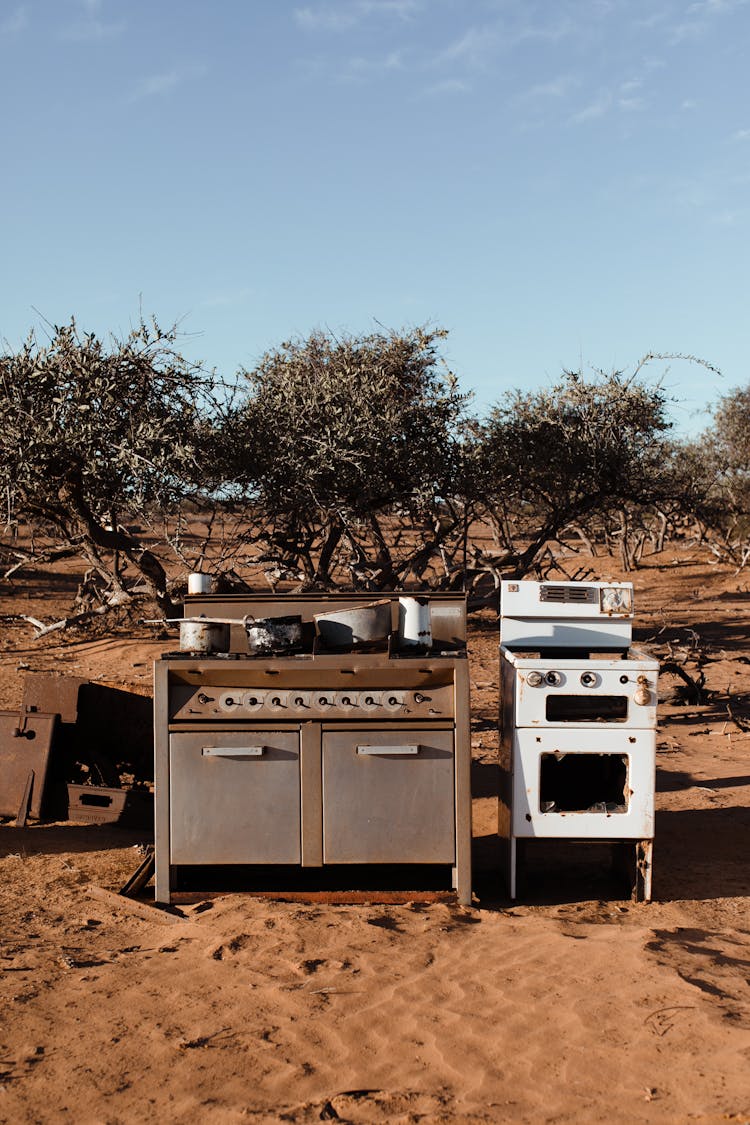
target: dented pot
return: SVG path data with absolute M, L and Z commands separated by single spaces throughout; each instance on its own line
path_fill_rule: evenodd
M 302 618 L 298 615 L 291 615 L 262 619 L 258 619 L 248 615 L 244 619 L 244 623 L 249 651 L 253 655 L 270 655 L 299 652 L 302 647 Z
M 346 649 L 387 640 L 391 631 L 391 603 L 389 599 L 351 608 L 316 614 L 314 618 L 318 635 L 325 646 L 332 649 Z
M 207 620 L 203 621 L 199 619 L 186 619 L 180 621 L 180 651 L 205 654 L 228 652 L 230 640 L 230 625 L 226 623 Z

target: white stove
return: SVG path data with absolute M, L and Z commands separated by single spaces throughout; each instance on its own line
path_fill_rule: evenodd
M 505 843 L 508 887 L 511 898 L 516 898 L 520 842 L 533 838 L 593 841 L 630 841 L 633 845 L 635 897 L 650 900 L 654 811 L 656 719 L 658 662 L 632 647 L 633 592 L 631 583 L 577 582 L 548 583 L 502 582 L 500 667 L 502 702 L 500 834 Z

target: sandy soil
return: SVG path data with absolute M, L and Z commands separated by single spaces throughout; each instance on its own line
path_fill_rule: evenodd
M 144 833 L 62 824 L 0 828 L 0 1122 L 277 1121 L 750 1122 L 750 813 L 747 808 L 750 738 L 726 714 L 729 697 L 736 714 L 750 714 L 750 581 L 694 555 L 660 556 L 635 574 L 638 637 L 657 651 L 702 651 L 712 701 L 701 707 L 664 703 L 660 713 L 654 903 L 625 902 L 600 857 L 550 855 L 532 867 L 526 900 L 511 906 L 500 887 L 494 834 L 497 784 L 497 635 L 491 614 L 478 615 L 471 626 L 476 907 L 466 910 L 445 902 L 309 904 L 230 894 L 184 906 L 174 917 L 91 896 L 90 887 L 117 889 L 140 862 Z M 18 706 L 24 668 L 52 669 L 148 691 L 152 658 L 166 646 L 136 634 L 88 640 L 57 634 L 33 643 L 29 628 L 4 626 L 0 647 L 0 708 Z M 70 603 L 71 578 L 52 573 L 3 589 L 3 610 L 53 617 Z M 600 575 L 618 577 L 610 558 L 590 563 Z M 677 681 L 664 677 L 667 696 Z

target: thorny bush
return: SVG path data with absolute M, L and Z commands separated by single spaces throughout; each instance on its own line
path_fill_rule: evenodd
M 49 342 L 41 345 L 32 331 L 19 352 L 0 355 L 0 483 L 7 505 L 7 522 L 29 521 L 48 530 L 58 546 L 80 554 L 107 583 L 114 602 L 128 597 L 127 564 L 145 581 L 164 608 L 171 608 L 162 563 L 124 525 L 154 507 L 166 511 L 199 479 L 199 452 L 208 432 L 210 378 L 178 353 L 176 329 L 162 330 L 156 322 L 141 321 L 124 339 L 105 342 L 92 333 L 80 333 L 73 319 L 69 324 L 54 328 Z
M 456 381 L 441 361 L 438 348 L 446 333 L 437 329 L 419 328 L 402 332 L 379 332 L 359 338 L 315 332 L 309 338 L 287 343 L 265 355 L 253 371 L 246 372 L 247 398 L 228 419 L 223 446 L 228 452 L 226 477 L 242 486 L 246 500 L 267 517 L 268 562 L 285 571 L 297 568 L 304 585 L 328 586 L 336 582 L 381 589 L 420 579 L 442 550 L 454 551 L 462 533 L 464 510 L 456 495 L 464 463 L 461 433 L 468 397 L 458 391 Z M 451 565 L 443 563 L 443 582 L 452 581 Z

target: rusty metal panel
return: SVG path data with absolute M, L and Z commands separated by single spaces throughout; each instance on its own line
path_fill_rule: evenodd
M 16 816 L 19 811 L 31 770 L 34 774 L 28 806 L 28 814 L 38 820 L 44 811 L 45 791 L 50 762 L 50 758 L 57 727 L 57 715 L 30 713 L 22 711 L 2 711 L 0 715 L 0 816 Z
M 136 693 L 55 672 L 32 672 L 26 674 L 24 682 L 23 706 L 27 711 L 60 715 L 60 750 L 71 758 L 94 762 L 105 781 L 118 783 L 118 765 L 126 765 L 141 780 L 152 779 L 153 723 L 151 699 Z
M 109 787 L 69 784 L 67 788 L 68 796 L 68 819 L 76 822 L 100 824 L 115 823 L 123 827 L 148 828 L 153 827 L 153 795 L 147 790 L 133 790 Z
M 71 724 L 76 722 L 78 715 L 79 688 L 89 682 L 85 679 L 55 672 L 26 672 L 24 679 L 22 707 L 29 711 L 60 715 L 62 723 Z
M 151 780 L 153 776 L 153 724 L 152 701 L 146 696 L 96 683 L 89 682 L 82 685 L 79 692 L 78 713 L 75 736 L 77 750 L 83 755 L 89 755 L 95 760 L 104 759 L 116 766 L 123 764 L 129 766 L 139 780 Z

